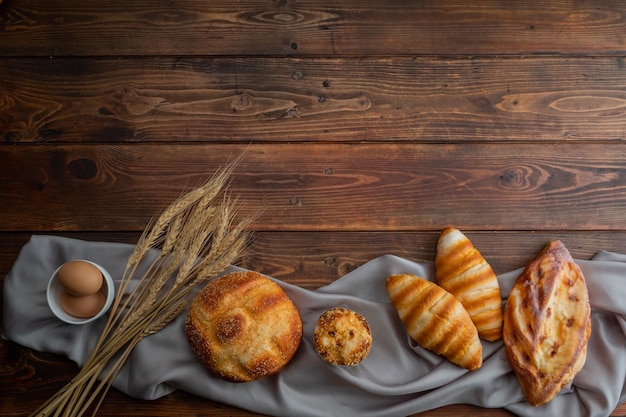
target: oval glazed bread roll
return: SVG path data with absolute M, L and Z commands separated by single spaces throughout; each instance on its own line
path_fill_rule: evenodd
M 300 344 L 302 335 L 302 322 L 297 308 L 278 284 L 258 273 L 246 271 L 228 274 L 211 282 L 196 296 L 191 305 L 185 323 L 185 330 L 190 347 L 203 365 L 213 373 L 228 381 L 237 382 L 252 381 L 277 372 L 290 361 Z
M 513 286 L 505 307 L 503 334 L 503 340 L 507 354 L 527 399 L 531 405 L 538 406 L 547 403 L 557 395 L 559 391 L 571 381 L 584 365 L 591 328 L 590 307 L 588 293 L 583 273 L 573 260 L 565 245 L 559 241 L 551 241 L 526 267 Z
M 468 312 L 478 331 L 480 337 L 491 342 L 498 340 L 502 337 L 502 327 L 503 323 L 502 302 L 498 281 L 496 275 L 491 267 L 469 239 L 459 230 L 455 228 L 447 228 L 440 234 L 437 244 L 435 263 L 436 279 L 439 285 L 454 295 L 461 302 Z
M 412 339 L 421 346 L 443 356 L 452 362 L 468 370 L 477 370 L 482 364 L 482 346 L 476 328 L 467 312 L 459 301 L 451 294 L 434 283 L 414 275 L 408 274 L 397 274 L 389 277 L 386 281 L 386 288 L 392 302 Z

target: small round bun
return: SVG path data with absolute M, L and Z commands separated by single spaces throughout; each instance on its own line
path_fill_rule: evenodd
M 326 311 L 320 316 L 314 331 L 314 345 L 316 350 L 325 361 L 333 365 L 352 366 L 357 365 L 368 356 L 372 345 L 372 338 L 370 329 L 368 324 L 364 317 L 353 311 L 345 308 L 337 307 Z
M 302 321 L 296 306 L 278 284 L 256 272 L 246 271 L 228 274 L 209 283 L 193 300 L 186 318 L 185 329 L 189 345 L 202 364 L 214 374 L 228 381 L 235 382 L 243 382 L 252 381 L 278 372 L 290 361 L 300 344 L 302 335 Z

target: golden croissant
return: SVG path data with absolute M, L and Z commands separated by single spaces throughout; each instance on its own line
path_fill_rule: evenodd
M 482 364 L 482 348 L 477 331 L 468 314 L 459 301 L 451 294 L 434 283 L 414 275 L 408 274 L 399 274 L 388 277 L 386 281 L 386 289 L 393 304 L 412 339 L 421 346 L 443 356 L 450 361 L 468 370 L 477 370 Z
M 503 316 L 502 311 L 502 303 L 498 281 L 494 271 L 468 238 L 460 230 L 453 228 L 447 228 L 440 234 L 437 244 L 435 263 L 436 279 L 439 285 L 454 295 L 463 305 L 468 312 L 478 331 L 480 337 L 488 341 L 496 341 L 502 337 Z
M 503 340 L 508 357 L 529 403 L 534 406 L 545 404 L 556 396 L 561 389 L 571 382 L 582 367 L 586 359 L 587 345 L 591 330 L 591 323 L 589 297 L 583 273 L 574 261 L 564 244 L 559 241 L 551 241 L 526 267 L 513 286 L 506 304 L 504 317 Z

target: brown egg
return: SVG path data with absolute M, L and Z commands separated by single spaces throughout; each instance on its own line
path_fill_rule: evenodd
M 91 263 L 78 260 L 64 263 L 57 273 L 57 277 L 59 282 L 68 293 L 77 296 L 81 296 L 92 295 L 98 292 L 102 286 L 103 282 L 103 276 L 99 269 Z
M 60 304 L 64 311 L 73 316 L 79 318 L 87 318 L 95 316 L 103 307 L 106 300 L 106 296 L 102 291 L 98 291 L 94 294 L 83 296 L 75 296 L 62 289 L 60 296 Z

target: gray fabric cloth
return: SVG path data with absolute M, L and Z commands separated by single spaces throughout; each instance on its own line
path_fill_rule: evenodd
M 515 375 L 511 369 L 501 342 L 491 343 L 483 341 L 484 364 L 478 371 L 469 372 L 418 346 L 410 340 L 388 298 L 384 285 L 387 276 L 394 273 L 412 273 L 433 280 L 433 264 L 419 264 L 391 255 L 376 258 L 329 285 L 313 291 L 278 281 L 298 307 L 303 320 L 304 332 L 301 346 L 291 362 L 278 374 L 250 383 L 229 383 L 212 376 L 199 363 L 187 345 L 183 327 L 185 313 L 164 329 L 140 342 L 113 385 L 134 398 L 156 399 L 177 389 L 203 397 L 260 413 L 278 416 L 403 416 L 451 404 L 470 404 L 491 408 L 505 408 L 519 416 L 605 416 L 626 399 L 626 255 L 602 252 L 590 261 L 577 261 L 586 276 L 592 307 L 592 330 L 586 363 L 572 384 L 546 405 L 534 408 L 526 403 Z M 85 325 L 68 325 L 55 318 L 46 303 L 45 292 L 48 278 L 59 265 L 71 259 L 89 259 L 105 267 L 118 282 L 133 246 L 127 244 L 88 242 L 52 236 L 34 236 L 24 247 L 4 283 L 3 337 L 35 350 L 62 354 L 81 365 L 86 359 L 104 323 L 104 319 Z M 313 330 L 320 313 L 337 305 L 355 310 L 366 318 L 372 330 L 373 346 L 370 355 L 356 367 L 331 366 L 322 361 L 313 348 Z M 504 301 L 521 269 L 498 276 Z

